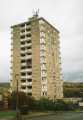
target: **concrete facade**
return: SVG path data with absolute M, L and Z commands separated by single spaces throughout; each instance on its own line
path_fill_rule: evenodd
M 35 15 L 31 18 L 29 18 L 29 20 L 27 22 L 12 26 L 11 28 L 12 30 L 12 47 L 11 52 L 12 50 L 11 61 L 11 87 L 12 91 L 16 90 L 17 81 L 18 79 L 18 82 L 19 90 L 25 92 L 29 95 L 33 96 L 34 98 L 39 99 L 42 97 L 46 97 L 52 99 L 61 99 L 63 96 L 63 82 L 61 78 L 61 62 L 60 53 L 59 31 L 55 28 L 43 18 L 40 18 L 36 15 Z M 17 77 L 15 76 L 18 75 Z

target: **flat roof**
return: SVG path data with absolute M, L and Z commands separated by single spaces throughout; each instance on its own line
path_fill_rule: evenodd
M 58 31 L 55 27 L 42 17 L 36 19 L 41 20 L 42 20 L 46 22 L 48 24 L 54 29 L 58 32 L 56 33 L 59 33 L 59 29 Z M 11 28 L 16 27 L 14 26 L 19 26 L 23 24 L 26 24 L 30 22 L 30 20 L 29 20 L 25 22 L 24 22 L 14 25 L 11 26 Z M 32 21 L 34 21 L 33 19 Z
M 59 33 L 59 30 L 58 30 L 51 24 L 45 19 L 42 17 L 40 17 L 39 20 L 43 20 L 44 21 L 48 24 Z

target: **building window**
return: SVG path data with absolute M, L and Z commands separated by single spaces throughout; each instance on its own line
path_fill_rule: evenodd
M 42 88 L 45 89 L 46 87 L 45 83 L 44 85 L 43 83 Z
M 30 34 L 26 34 L 26 37 L 31 37 L 31 34 L 29 33 Z
M 46 63 L 46 59 L 45 56 L 41 56 L 43 57 L 40 57 L 40 62 L 42 63 Z
M 43 48 L 40 52 L 40 56 L 42 57 L 45 56 L 46 52 Z
M 24 52 L 25 48 L 26 47 L 21 47 L 21 51 L 22 49 Z
M 27 75 L 32 75 L 32 72 L 27 72 Z
M 21 69 L 26 69 L 26 66 L 21 66 Z
M 42 50 L 46 50 L 46 48 L 45 44 L 41 44 L 40 49 Z
M 32 63 L 32 59 L 27 59 L 26 61 L 27 65 L 31 65 Z
M 45 91 L 41 94 L 43 94 L 43 96 L 47 96 L 47 92 Z
M 28 89 L 32 89 L 32 86 L 27 86 Z
M 32 79 L 27 79 L 28 82 L 32 82 Z
M 25 41 L 21 41 L 21 44 L 24 45 L 25 45 Z
M 39 22 L 39 24 L 45 24 L 44 20 L 40 19 Z
M 28 55 L 32 55 L 32 53 L 25 53 Z
M 45 25 L 42 24 L 40 27 L 40 31 L 42 32 L 43 31 L 44 33 L 45 29 Z
M 45 33 L 43 31 L 41 32 L 40 33 L 40 37 L 43 37 L 41 36 L 45 37 Z
M 27 74 L 25 72 L 21 72 L 21 75 L 24 76 Z
M 31 28 L 26 28 L 26 31 L 31 31 Z
M 24 83 L 26 82 L 26 79 L 22 79 L 21 82 Z
M 41 76 L 44 77 L 46 77 L 47 74 L 45 73 L 47 73 L 46 70 L 42 70 L 41 72 Z
M 22 53 L 21 52 L 21 57 L 24 57 L 26 55 Z
M 25 41 L 28 43 L 32 43 L 31 39 L 29 40 Z
M 41 45 L 43 42 L 45 44 L 46 43 L 44 38 L 41 38 L 40 41 Z
M 25 60 L 21 60 L 21 63 L 25 63 L 26 61 Z
M 32 68 L 32 65 L 28 65 L 28 66 L 25 67 L 27 68 Z
M 25 31 L 25 29 L 23 29 L 22 28 L 21 33 L 24 33 Z
M 30 25 L 32 23 L 30 21 L 26 23 L 26 25 Z
M 21 35 L 20 38 L 23 39 L 25 38 L 25 35 Z
M 42 81 L 45 81 L 46 79 L 46 77 L 42 77 Z
M 47 92 L 45 90 L 45 96 L 47 96 Z
M 26 86 L 21 86 L 21 89 L 26 89 Z
M 46 64 L 44 62 L 41 66 L 42 69 L 46 69 Z
M 27 49 L 31 49 L 32 47 L 33 46 L 28 46 Z
M 32 93 L 28 93 L 28 95 L 32 96 Z
M 21 27 L 25 27 L 25 24 L 21 24 Z

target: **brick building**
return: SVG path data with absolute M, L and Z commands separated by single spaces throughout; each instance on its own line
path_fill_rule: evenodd
M 43 18 L 39 18 L 37 14 L 36 15 L 32 15 L 34 16 L 30 18 L 26 22 L 11 26 L 11 47 L 12 45 L 11 52 L 11 80 L 10 82 L 12 91 L 16 90 L 17 82 L 18 79 L 18 86 L 19 90 L 24 92 L 31 96 L 32 96 L 37 99 L 40 99 L 40 97 L 46 97 L 52 99 L 61 99 L 63 96 L 63 82 L 61 76 L 61 62 L 60 53 L 59 31 L 53 26 Z M 16 75 L 18 75 L 17 79 L 16 76 Z

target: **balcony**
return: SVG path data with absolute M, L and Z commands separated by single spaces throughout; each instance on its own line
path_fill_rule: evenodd
M 31 27 L 27 27 L 26 29 L 26 33 L 27 32 L 31 31 Z
M 28 87 L 27 91 L 28 93 L 32 93 L 32 89 L 29 89 Z
M 40 49 L 41 51 L 44 50 L 46 51 L 46 46 L 43 44 L 41 44 Z
M 25 56 L 20 56 L 22 57 L 19 59 L 24 60 L 32 59 L 32 55 L 25 55 L 27 56 L 23 55 Z M 22 63 L 21 62 L 21 64 L 22 64 Z M 27 64 L 26 63 L 26 65 L 27 65 Z
M 41 66 L 41 70 L 43 71 L 47 71 L 46 67 Z
M 21 66 L 26 66 L 26 62 L 22 63 L 21 62 Z
M 26 89 L 22 89 L 21 87 L 21 91 L 25 93 L 27 93 L 27 87 Z
M 20 38 L 20 41 L 25 41 L 25 38 Z
M 25 39 L 25 34 L 21 35 L 20 34 L 20 39 Z
M 31 33 L 30 32 L 26 34 L 26 38 L 31 38 Z
M 29 68 L 25 69 L 21 69 L 21 72 L 31 72 L 32 70 L 32 68 Z
M 32 79 L 32 75 L 28 75 L 27 74 L 26 79 Z
M 27 48 L 26 53 L 32 53 L 32 49 L 28 49 Z
M 42 77 L 47 77 L 47 75 L 45 74 L 41 74 Z
M 32 57 L 32 55 L 28 55 L 24 58 L 27 59 L 31 59 Z
M 26 82 L 21 82 L 22 87 L 23 86 L 26 86 Z
M 25 41 L 21 41 L 21 43 L 20 41 L 21 45 L 25 45 Z
M 32 43 L 31 39 L 27 39 L 26 42 L 26 44 Z
M 20 36 L 24 36 L 25 35 L 25 30 L 25 29 L 21 31 L 24 31 L 24 32 L 21 32 L 20 31 Z
M 26 76 L 21 76 L 21 79 L 26 79 Z
M 27 43 L 26 42 L 25 47 L 31 47 L 32 45 L 32 43 Z
M 43 84 L 47 84 L 47 78 L 46 78 L 40 82 Z
M 21 54 L 25 54 L 25 50 L 21 50 L 20 53 Z
M 41 56 L 40 59 L 40 63 L 46 63 L 46 57 L 45 56 Z
M 29 23 L 26 27 L 26 29 L 31 29 L 31 25 Z
M 31 33 L 31 31 L 26 31 L 26 35 L 30 35 Z
M 27 82 L 26 86 L 27 85 L 28 86 L 32 86 L 32 82 Z
M 39 23 L 40 25 L 44 25 L 45 23 L 45 21 L 41 19 L 40 18 Z
M 21 79 L 32 79 L 32 75 L 27 75 L 25 76 L 21 76 Z

